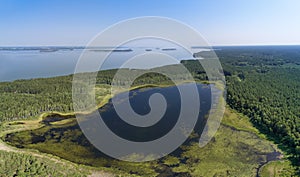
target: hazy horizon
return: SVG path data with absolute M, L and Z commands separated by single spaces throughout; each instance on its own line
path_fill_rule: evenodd
M 298 45 L 298 43 L 296 44 L 225 44 L 211 45 L 211 47 L 247 47 L 256 46 L 260 47 L 268 46 L 272 47 L 272 46 L 276 47 L 276 46 L 280 47 L 281 46 L 300 46 L 300 42 Z M 2 45 L 0 48 L 6 48 L 6 47 L 10 48 L 17 47 L 15 48 L 20 48 L 25 47 L 23 48 L 38 47 L 38 48 L 45 47 L 50 47 L 48 48 L 55 47 L 75 47 L 80 47 L 84 48 L 85 47 L 89 47 L 86 45 L 66 45 L 14 45 Z M 141 46 L 146 48 L 149 47 L 157 47 L 155 46 Z M 102 47 L 106 48 L 105 47 L 109 48 L 110 47 L 115 47 L 113 46 L 102 46 Z M 134 48 L 135 47 L 129 46 L 123 46 L 126 47 L 130 47 Z M 167 47 L 169 46 L 164 46 Z M 192 45 L 191 47 L 193 47 Z

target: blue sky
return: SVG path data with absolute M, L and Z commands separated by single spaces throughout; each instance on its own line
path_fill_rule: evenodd
M 87 0 L 62 1 L 54 0 L 0 0 L 0 46 L 27 46 L 50 45 L 86 45 L 95 35 L 114 23 L 130 18 L 144 16 L 162 16 L 176 19 L 189 25 L 197 29 L 210 44 L 215 45 L 254 45 L 258 44 L 262 45 L 277 44 L 300 44 L 300 0 L 228 0 L 224 1 L 210 0 L 128 0 L 109 0 L 105 1 L 101 0 L 97 1 Z

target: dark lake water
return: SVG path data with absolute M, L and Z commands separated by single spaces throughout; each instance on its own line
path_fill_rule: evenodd
M 160 121 L 153 125 L 149 127 L 137 127 L 129 124 L 124 121 L 120 118 L 116 112 L 111 101 L 104 107 L 99 110 L 100 114 L 102 118 L 106 124 L 114 133 L 123 138 L 133 141 L 141 141 L 141 142 L 154 140 L 167 134 L 175 125 L 178 119 L 181 109 L 181 103 L 179 89 L 175 86 L 165 88 L 155 88 L 141 89 L 130 91 L 129 94 L 130 98 L 129 99 L 132 109 L 137 113 L 141 115 L 145 115 L 151 111 L 148 103 L 150 96 L 156 93 L 162 94 L 165 98 L 167 102 L 167 109 Z M 198 123 L 194 130 L 198 133 L 201 133 L 202 128 L 201 128 L 204 121 L 204 117 L 210 109 L 211 105 L 211 85 L 197 84 L 197 86 L 199 93 L 200 105 L 199 110 L 201 110 L 198 117 Z M 116 96 L 116 100 L 120 100 L 117 104 L 126 104 L 124 97 L 126 100 L 126 93 L 123 93 Z M 185 84 L 180 87 L 190 87 L 192 84 Z M 188 106 L 195 106 L 193 105 L 185 105 Z

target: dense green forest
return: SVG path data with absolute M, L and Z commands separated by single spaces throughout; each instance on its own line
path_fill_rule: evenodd
M 275 47 L 271 48 L 265 47 L 251 47 L 249 48 L 233 48 L 217 52 L 221 60 L 224 64 L 224 69 L 227 74 L 227 103 L 233 108 L 249 117 L 256 127 L 265 133 L 290 155 L 292 160 L 296 166 L 300 167 L 300 111 L 300 47 Z
M 276 142 L 292 161 L 294 166 L 299 168 L 300 156 L 300 53 L 300 46 L 276 47 L 223 47 L 217 48 L 216 52 L 222 64 L 226 78 L 227 86 L 227 103 L 234 109 L 248 116 L 253 124 L 262 132 L 266 134 L 270 139 Z M 6 121 L 35 118 L 41 113 L 49 111 L 70 112 L 73 110 L 72 99 L 72 75 L 59 77 L 40 79 L 22 80 L 0 83 L 0 121 Z M 198 80 L 206 80 L 205 72 L 196 60 L 181 61 L 191 72 L 194 78 Z M 134 85 L 149 83 L 170 83 L 169 79 L 161 75 L 155 73 L 154 69 L 153 73 L 147 74 L 135 81 Z M 107 70 L 98 73 L 97 84 L 103 84 L 109 86 L 116 70 Z M 159 69 L 172 68 L 176 70 L 176 65 Z M 138 71 L 132 71 L 128 70 L 128 72 L 140 72 Z
M 56 176 L 75 176 L 73 177 L 86 176 L 87 174 L 88 173 L 84 171 L 65 164 L 61 164 L 49 161 L 46 160 L 38 157 L 35 157 L 31 155 L 16 153 L 12 152 L 8 153 L 4 151 L 0 151 L 0 176 Z
M 32 118 L 35 117 L 43 112 L 51 111 L 68 112 L 73 111 L 72 92 L 72 85 L 73 75 L 68 76 L 63 76 L 51 78 L 46 78 L 26 80 L 19 80 L 12 82 L 6 82 L 0 83 L 0 99 L 2 100 L 0 103 L 0 121 L 8 121 Z M 133 85 L 154 84 L 160 83 L 171 84 L 170 79 L 163 75 L 154 72 L 157 70 L 165 70 L 174 71 L 175 75 L 177 67 L 176 65 L 170 66 L 153 69 L 154 71 L 143 75 L 134 81 Z M 113 69 L 114 70 L 107 70 L 99 72 L 96 80 L 96 84 L 101 85 L 101 88 L 105 87 L 109 87 L 117 70 Z M 117 81 L 121 85 L 130 81 L 129 76 L 131 77 L 144 71 L 141 70 L 132 70 L 124 69 L 125 75 Z M 193 76 L 199 80 L 205 80 L 205 73 L 201 72 L 199 73 L 193 72 Z M 180 80 L 184 80 L 184 76 L 180 75 L 174 76 Z M 95 93 L 100 95 L 103 93 Z

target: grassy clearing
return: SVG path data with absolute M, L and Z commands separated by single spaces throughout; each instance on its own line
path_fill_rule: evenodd
M 201 149 L 199 149 L 198 143 L 194 143 L 191 145 L 186 147 L 185 151 L 182 156 L 187 159 L 186 164 L 181 164 L 173 170 L 178 172 L 187 170 L 191 172 L 192 176 L 254 176 L 257 169 L 258 165 L 266 160 L 266 154 L 271 153 L 273 149 L 272 148 L 269 142 L 262 140 L 250 133 L 246 132 L 239 132 L 228 127 L 221 126 L 214 138 L 211 142 Z
M 256 176 L 257 169 L 261 163 L 266 162 L 266 155 L 270 153 L 274 152 L 273 144 L 270 142 L 256 135 L 257 131 L 246 118 L 229 109 L 226 109 L 222 124 L 213 139 L 204 147 L 200 149 L 197 142 L 191 144 L 191 145 L 183 147 L 184 151 L 181 157 L 181 163 L 180 163 L 173 157 L 166 158 L 164 163 L 169 166 L 173 166 L 173 172 L 187 172 L 194 176 L 236 176 L 243 177 Z M 182 163 L 183 160 L 186 163 Z
M 249 118 L 240 113 L 236 112 L 236 111 L 231 109 L 227 107 L 225 110 L 223 119 L 222 120 L 222 124 L 225 125 L 236 128 L 237 130 L 244 131 L 252 132 L 258 135 L 262 135 L 259 132 L 253 125 L 249 120 Z
M 291 162 L 286 160 L 282 160 L 280 161 L 276 161 L 270 162 L 262 167 L 262 168 L 259 173 L 259 176 L 264 177 L 288 177 L 293 176 L 294 173 L 295 175 L 295 169 L 291 167 Z

